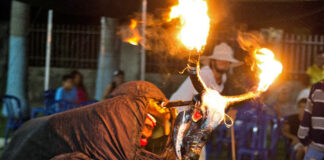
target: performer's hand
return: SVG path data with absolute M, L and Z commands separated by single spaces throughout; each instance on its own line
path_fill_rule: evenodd
M 164 108 L 159 105 L 158 102 L 152 99 L 151 99 L 149 103 L 148 112 L 149 113 L 154 116 L 157 120 L 158 121 L 158 125 L 162 125 L 163 131 L 165 136 L 170 134 L 171 126 L 171 121 L 170 123 L 171 118 L 171 114 L 175 114 L 177 113 L 172 111 L 168 108 Z

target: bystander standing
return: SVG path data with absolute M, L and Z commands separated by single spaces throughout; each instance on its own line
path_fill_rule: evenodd
M 303 144 L 304 145 L 308 147 L 305 156 L 304 160 L 322 160 L 324 157 L 324 80 L 322 80 L 312 86 L 311 91 L 307 100 L 307 103 L 304 112 L 303 118 L 299 127 L 298 133 L 298 137 Z

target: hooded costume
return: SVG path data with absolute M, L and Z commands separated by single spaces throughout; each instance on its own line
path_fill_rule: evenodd
M 164 147 L 165 149 L 162 153 L 158 154 L 153 153 L 146 150 L 140 146 L 140 138 L 150 98 L 163 101 L 167 100 L 162 92 L 154 85 L 148 82 L 140 81 L 134 81 L 128 82 L 120 86 L 112 93 L 113 98 L 87 106 L 52 115 L 39 118 L 28 121 L 15 132 L 11 141 L 1 156 L 0 160 L 17 160 L 28 159 L 39 160 L 52 159 L 56 160 L 60 159 L 91 159 L 106 160 L 159 159 L 174 159 L 174 153 L 173 146 L 171 142 L 171 135 L 167 139 Z

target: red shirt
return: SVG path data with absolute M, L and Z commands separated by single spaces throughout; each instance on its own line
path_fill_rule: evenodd
M 81 103 L 87 101 L 87 94 L 85 90 L 83 89 L 77 89 L 77 91 L 78 103 Z

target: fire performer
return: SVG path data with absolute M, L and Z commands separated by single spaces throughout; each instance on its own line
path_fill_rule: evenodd
M 140 81 L 133 81 L 122 85 L 111 94 L 115 97 L 98 103 L 61 113 L 31 120 L 18 129 L 7 148 L 4 151 L 0 158 L 2 160 L 13 160 L 30 159 L 37 160 L 52 159 L 56 160 L 67 159 L 108 159 L 112 160 L 131 159 L 175 159 L 174 151 L 170 134 L 171 122 L 175 115 L 167 108 L 161 108 L 158 102 L 166 102 L 167 100 L 162 92 L 154 85 L 148 82 Z M 165 137 L 156 144 L 150 146 L 157 146 L 163 150 L 158 153 L 154 152 L 147 148 L 153 140 L 152 136 L 156 138 Z M 158 133 L 159 129 L 164 132 Z

